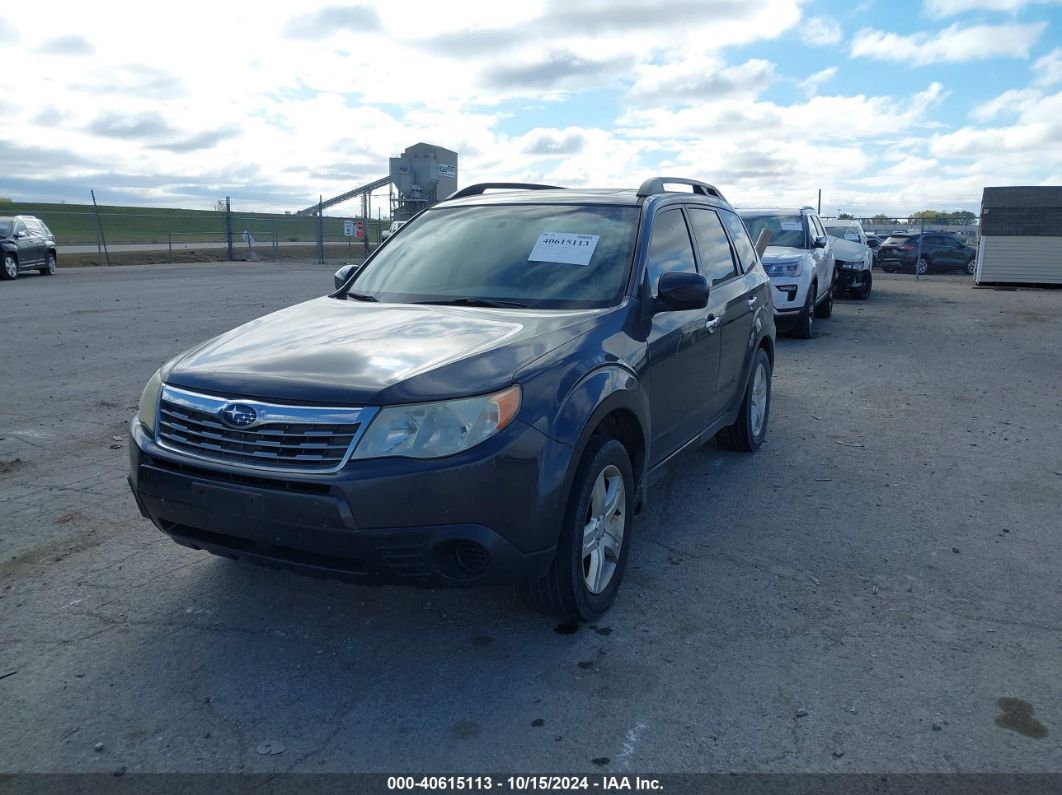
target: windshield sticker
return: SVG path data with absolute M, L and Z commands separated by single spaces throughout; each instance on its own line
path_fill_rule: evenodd
M 529 261 L 578 265 L 587 266 L 593 254 L 599 239 L 599 235 L 588 235 L 558 232 L 544 232 L 539 237 L 528 258 Z
M 797 221 L 782 221 L 780 225 L 783 232 L 784 231 L 804 231 L 801 222 Z

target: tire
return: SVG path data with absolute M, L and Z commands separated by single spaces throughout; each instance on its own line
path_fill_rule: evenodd
M 866 272 L 863 284 L 858 288 L 849 291 L 853 298 L 859 300 L 866 300 L 870 296 L 872 289 L 872 270 Z
M 528 595 L 535 608 L 546 614 L 569 620 L 593 621 L 605 613 L 614 602 L 628 558 L 636 494 L 636 488 L 630 459 L 625 447 L 618 441 L 608 436 L 594 435 L 588 443 L 576 471 L 553 564 L 545 577 L 528 585 Z M 614 484 L 622 484 L 623 491 L 612 500 L 607 497 Z M 597 543 L 591 538 L 596 533 Z
M 832 316 L 834 293 L 834 287 L 832 286 L 828 289 L 826 297 L 815 306 L 815 317 L 823 319 L 827 319 Z
M 4 254 L 3 259 L 3 266 L 0 270 L 0 279 L 7 280 L 15 280 L 18 276 L 18 263 L 16 258 L 10 254 Z
M 766 433 L 770 407 L 772 369 L 770 361 L 765 350 L 761 346 L 754 357 L 751 372 L 741 407 L 736 422 L 717 433 L 716 440 L 723 448 L 745 452 L 755 452 L 762 444 Z
M 817 283 L 812 283 L 809 288 L 807 299 L 799 317 L 797 323 L 792 332 L 793 336 L 802 339 L 811 339 L 813 335 L 813 329 L 815 312 L 814 303 L 814 298 L 817 288 Z
M 914 267 L 914 271 L 916 275 L 924 275 L 928 273 L 930 266 L 930 262 L 927 258 L 923 256 L 916 263 Z
M 42 275 L 55 275 L 56 271 L 56 257 L 54 253 L 49 252 L 45 266 L 39 269 L 39 273 Z
M 971 275 L 975 275 L 976 269 L 976 258 L 970 258 L 965 265 L 964 269 L 967 274 Z

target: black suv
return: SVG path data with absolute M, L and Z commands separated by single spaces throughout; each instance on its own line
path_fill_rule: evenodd
M 974 274 L 976 250 L 952 235 L 934 232 L 909 234 L 892 233 L 877 250 L 877 261 L 880 268 L 886 271 L 909 270 L 921 275 L 933 271 L 959 270 Z
M 6 217 L 0 217 L 0 252 L 3 258 L 3 266 L 0 270 L 0 278 L 7 280 L 14 280 L 23 272 L 30 270 L 37 270 L 43 275 L 55 275 L 57 261 L 55 239 L 48 227 L 38 218 L 26 214 Z
M 769 413 L 775 330 L 769 283 L 742 222 L 715 187 L 691 180 L 655 178 L 635 190 L 569 190 L 508 183 L 470 186 L 420 214 L 387 241 L 332 294 L 260 318 L 179 355 L 150 377 L 132 425 L 130 484 L 141 512 L 180 544 L 234 558 L 342 579 L 454 585 L 525 584 L 538 608 L 569 618 L 592 619 L 611 606 L 625 568 L 633 522 L 651 476 L 679 453 L 714 437 L 730 448 L 754 452 L 763 442 Z M 693 191 L 664 190 L 675 182 Z

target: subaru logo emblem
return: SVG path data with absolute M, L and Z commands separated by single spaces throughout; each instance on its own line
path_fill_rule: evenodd
M 229 403 L 222 408 L 220 412 L 220 416 L 223 422 L 228 425 L 234 427 L 241 428 L 249 426 L 256 422 L 258 416 L 256 410 L 249 405 L 240 403 Z

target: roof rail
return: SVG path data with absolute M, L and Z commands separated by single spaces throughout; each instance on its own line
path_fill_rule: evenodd
M 694 193 L 725 200 L 720 191 L 712 185 L 699 181 L 685 178 L 665 177 L 654 177 L 643 182 L 637 192 L 637 196 L 642 198 L 661 193 L 667 192 L 664 186 L 668 184 L 680 184 L 692 186 Z
M 462 198 L 476 195 L 480 195 L 491 189 L 510 189 L 541 190 L 564 189 L 558 186 L 528 183 L 506 182 L 490 182 L 475 184 L 459 190 L 448 196 L 446 200 Z

